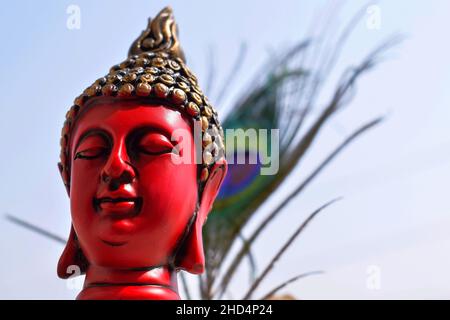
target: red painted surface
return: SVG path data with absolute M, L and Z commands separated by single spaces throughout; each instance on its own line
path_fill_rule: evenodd
M 195 153 L 192 120 L 176 110 L 166 106 L 151 104 L 140 101 L 115 98 L 99 98 L 93 100 L 77 120 L 70 140 L 71 160 L 71 183 L 69 192 L 71 208 L 72 228 L 69 240 L 58 265 L 59 277 L 68 278 L 67 269 L 70 265 L 78 265 L 86 275 L 84 290 L 79 294 L 78 299 L 178 299 L 176 272 L 181 269 L 194 273 L 203 273 L 204 263 L 201 228 L 216 196 L 226 171 L 226 161 L 216 163 L 203 190 L 199 196 L 198 167 L 194 160 Z M 172 133 L 181 129 L 188 134 L 171 142 Z M 179 163 L 180 157 L 191 158 L 190 163 Z M 182 146 L 178 152 L 172 148 L 176 145 Z

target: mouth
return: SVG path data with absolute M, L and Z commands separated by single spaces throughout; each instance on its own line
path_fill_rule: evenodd
M 115 218 L 127 218 L 135 216 L 139 213 L 142 206 L 142 197 L 118 197 L 114 198 L 110 197 L 104 197 L 100 198 L 93 198 L 93 205 L 97 212 L 100 212 Z
M 113 247 L 117 247 L 122 246 L 126 244 L 126 242 L 115 242 L 103 240 L 101 239 L 102 242 L 108 245 Z

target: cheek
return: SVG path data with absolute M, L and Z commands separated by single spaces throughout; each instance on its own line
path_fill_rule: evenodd
M 158 224 L 161 229 L 177 233 L 184 229 L 188 220 L 192 215 L 195 209 L 197 201 L 197 164 L 176 164 L 171 161 L 170 155 L 165 155 L 141 166 L 143 167 L 139 168 L 139 192 L 144 199 L 143 216 L 152 217 L 146 221 L 154 227 Z
M 101 168 L 101 164 L 99 160 L 93 161 L 75 160 L 72 165 L 71 174 L 70 199 L 72 218 L 76 228 L 79 227 L 80 223 L 89 222 L 85 219 L 90 219 L 94 210 L 92 203 L 93 198 L 96 192 L 98 183 L 99 175 Z

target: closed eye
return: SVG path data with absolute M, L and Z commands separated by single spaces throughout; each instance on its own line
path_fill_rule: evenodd
M 144 135 L 140 140 L 138 144 L 138 150 L 144 154 L 153 155 L 159 155 L 167 153 L 178 153 L 171 142 L 167 138 L 167 137 L 160 133 L 154 132 L 149 132 Z
M 109 153 L 109 145 L 103 137 L 99 135 L 91 135 L 86 137 L 85 137 L 78 147 L 74 159 L 95 159 L 103 156 Z
M 101 147 L 93 147 L 95 148 L 91 148 L 77 152 L 75 156 L 75 159 L 92 159 L 97 158 L 106 154 L 107 152 L 107 148 Z

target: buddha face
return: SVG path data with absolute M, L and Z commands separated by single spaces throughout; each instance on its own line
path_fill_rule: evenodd
M 198 201 L 197 166 L 194 161 L 195 149 L 186 146 L 193 146 L 192 122 L 178 111 L 165 106 L 115 98 L 95 101 L 96 106 L 89 106 L 80 116 L 75 125 L 70 143 L 71 157 L 71 176 L 70 199 L 73 226 L 82 250 L 89 263 L 105 267 L 130 268 L 157 266 L 166 264 L 183 237 L 196 209 Z M 178 138 L 172 139 L 174 132 L 181 129 L 188 133 Z M 191 161 L 175 161 L 182 158 L 190 158 Z

